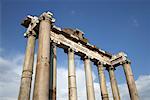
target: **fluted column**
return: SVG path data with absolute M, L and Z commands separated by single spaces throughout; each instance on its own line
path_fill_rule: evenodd
M 127 61 L 123 63 L 123 67 L 126 78 L 127 83 L 128 87 L 131 100 L 139 100 L 138 92 L 136 86 L 134 78 L 130 64 L 130 63 L 131 62 Z
M 35 82 L 33 98 L 33 100 L 49 100 L 49 82 L 50 62 L 50 34 L 51 26 L 52 22 L 51 24 L 52 15 L 51 15 L 48 13 L 43 13 L 40 17 L 39 34 L 38 50 L 37 63 L 36 69 Z
M 30 100 L 30 93 L 31 89 L 32 77 L 33 70 L 34 58 L 34 51 L 35 45 L 36 35 L 34 31 L 32 31 L 29 35 L 28 33 L 27 39 L 28 37 L 27 43 L 25 57 L 23 66 L 23 70 L 22 75 L 20 88 L 18 100 Z
M 95 96 L 93 83 L 92 72 L 91 67 L 91 63 L 89 58 L 87 57 L 85 57 L 84 60 L 85 76 L 86 78 L 86 84 L 87 96 L 87 100 L 95 100 Z
M 114 68 L 112 65 L 111 67 L 107 67 L 107 69 L 109 73 L 110 81 L 112 90 L 113 98 L 115 100 L 120 100 L 120 96 L 119 91 L 117 84 L 117 82 L 115 77 Z
M 51 60 L 50 67 L 51 65 L 50 70 L 50 100 L 56 100 L 56 93 L 57 79 L 57 62 L 56 49 L 56 44 L 52 43 L 51 44 L 50 50 L 51 48 L 50 57 L 51 57 L 50 60 L 51 58 L 50 62 Z
M 77 93 L 76 80 L 75 66 L 74 59 L 74 51 L 72 49 L 68 49 L 68 79 L 69 93 L 69 100 L 77 100 Z
M 102 100 L 109 100 L 107 88 L 106 83 L 105 74 L 104 76 L 103 66 L 104 68 L 103 63 L 102 65 L 99 61 L 97 65 L 98 72 L 100 83 L 101 94 Z

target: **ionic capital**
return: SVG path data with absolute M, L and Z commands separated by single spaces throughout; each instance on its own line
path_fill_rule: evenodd
M 75 51 L 71 48 L 68 48 L 68 52 L 73 52 Z
M 31 37 L 29 36 L 33 36 L 37 38 L 38 38 L 38 34 L 33 30 L 32 31 L 28 31 L 24 33 L 24 37 L 27 38 Z
M 106 66 L 106 63 L 99 61 L 93 63 L 98 67 L 99 66 Z
M 90 59 L 90 57 L 86 55 L 84 56 L 82 56 L 81 59 L 82 60 L 84 61 L 86 59 Z
M 94 61 L 94 65 L 98 66 L 97 67 L 101 65 L 105 65 L 101 62 L 99 61 L 95 62 Z
M 98 61 L 96 64 L 97 66 L 102 65 L 103 65 L 102 62 Z
M 107 66 L 106 69 L 108 71 L 113 70 L 113 71 L 117 69 L 113 66 Z
M 37 33 L 36 35 L 36 30 L 35 29 L 38 25 L 39 24 L 39 20 L 38 17 L 29 15 L 28 14 L 27 19 L 31 21 L 30 22 L 28 25 L 26 32 L 24 33 L 24 37 L 27 38 L 30 36 L 35 36 L 37 39 L 38 35 Z
M 122 65 L 125 64 L 131 64 L 131 61 L 128 59 L 125 60 L 119 63 Z
M 39 18 L 39 20 L 46 20 L 51 22 L 52 23 L 56 22 L 55 21 L 54 17 L 53 19 L 53 14 L 50 12 L 44 12 L 44 14 L 43 12 Z
M 64 49 L 64 52 L 68 54 L 68 52 L 73 52 L 75 51 L 71 48 L 66 48 L 68 49 Z

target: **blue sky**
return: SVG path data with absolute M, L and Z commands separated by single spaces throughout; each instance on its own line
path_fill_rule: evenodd
M 96 0 L 92 1 L 80 1 L 82 2 L 72 0 L 70 1 L 64 0 L 60 2 L 58 0 L 54 2 L 50 0 L 33 0 L 27 1 L 23 0 L 21 1 L 17 0 L 12 1 L 8 0 L 2 0 L 1 3 L 0 29 L 1 27 L 0 36 L 0 46 L 1 52 L 0 56 L 7 59 L 7 58 L 11 57 L 16 54 L 24 54 L 26 44 L 26 40 L 23 36 L 23 32 L 24 33 L 26 29 L 20 25 L 21 21 L 28 15 L 35 15 L 39 16 L 44 11 L 52 11 L 56 20 L 55 24 L 60 27 L 66 27 L 77 28 L 85 32 L 85 36 L 89 39 L 90 43 L 95 45 L 100 48 L 114 54 L 118 53 L 119 51 L 123 51 L 127 53 L 129 58 L 132 62 L 132 69 L 136 80 L 141 75 L 150 75 L 150 45 L 149 46 L 150 40 L 150 3 L 148 0 L 128 1 L 109 1 L 111 0 L 103 1 L 105 0 L 99 1 Z M 121 67 L 120 67 L 115 71 L 118 83 L 124 83 L 124 76 L 123 71 Z M 61 66 L 61 61 L 68 58 L 63 52 L 63 50 L 58 50 L 58 65 Z M 95 66 L 92 71 L 97 74 Z M 67 65 L 67 60 L 65 62 Z M 108 82 L 109 80 L 107 75 Z

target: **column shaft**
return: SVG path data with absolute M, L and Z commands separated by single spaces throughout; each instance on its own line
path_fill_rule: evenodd
M 57 83 L 56 85 L 57 77 L 57 62 L 56 49 L 56 45 L 53 43 L 51 43 L 51 45 L 50 50 L 51 48 L 50 57 L 51 57 L 50 60 L 51 58 L 50 63 L 51 61 L 50 66 L 50 100 L 56 100 L 56 87 Z
M 135 82 L 132 71 L 131 66 L 130 68 L 130 63 L 126 63 L 124 64 L 123 65 L 123 66 L 126 78 L 128 87 L 131 100 L 139 100 L 138 94 Z
M 120 96 L 119 91 L 117 84 L 116 78 L 115 77 L 114 68 L 113 67 L 109 67 L 108 70 L 111 84 L 112 92 L 114 100 L 120 100 Z
M 77 100 L 77 93 L 76 80 L 75 68 L 74 57 L 74 50 L 73 52 L 70 48 L 68 51 L 68 79 L 69 93 L 69 100 Z
M 94 88 L 93 83 L 92 73 L 90 59 L 89 58 L 85 58 L 84 61 L 85 74 L 86 78 L 86 84 L 87 96 L 87 100 L 95 100 Z
M 101 94 L 102 100 L 109 100 L 107 88 L 106 83 L 106 81 L 103 69 L 103 65 L 101 64 L 100 63 L 97 67 L 98 69 L 99 79 L 100 77 L 99 81 L 100 79 L 100 84 Z
M 53 49 L 53 91 L 52 100 L 56 100 L 56 93 L 57 79 L 57 62 L 56 49 L 56 45 L 52 45 L 54 46 Z
M 22 75 L 20 88 L 18 100 L 30 100 L 30 95 L 31 87 L 32 79 L 33 67 L 34 59 L 34 55 L 35 41 L 36 37 L 32 35 L 31 34 L 28 38 L 26 49 L 25 58 L 24 62 Z
M 49 63 L 50 59 L 50 56 L 49 58 L 50 52 L 50 29 L 51 25 L 50 20 L 49 20 L 45 18 L 46 19 L 41 20 L 39 28 L 39 42 L 37 63 L 36 70 L 35 82 L 34 91 L 33 100 L 49 100 L 49 72 L 50 66 L 49 68 L 50 62 Z

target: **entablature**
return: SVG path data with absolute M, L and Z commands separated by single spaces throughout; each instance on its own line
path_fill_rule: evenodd
M 84 33 L 82 31 L 78 30 L 76 30 L 70 29 L 70 31 L 66 31 L 67 29 L 65 31 L 61 28 L 54 25 L 54 22 L 51 27 L 51 32 L 50 38 L 53 42 L 57 44 L 57 46 L 61 48 L 66 49 L 70 48 L 74 50 L 76 54 L 82 57 L 84 56 L 88 56 L 94 63 L 101 62 L 105 65 L 109 65 L 116 67 L 122 64 L 122 62 L 127 60 L 127 55 L 125 53 L 121 52 L 117 53 L 119 54 L 114 55 L 96 47 L 96 46 L 89 43 L 87 38 L 84 37 Z M 34 30 L 37 34 L 39 31 L 39 21 L 38 17 L 32 16 L 27 16 L 27 18 L 25 18 L 21 24 L 22 25 L 28 30 Z M 75 34 L 71 32 L 79 32 L 77 33 L 81 35 L 80 36 L 74 35 Z M 29 28 L 34 24 L 34 25 L 35 26 L 30 29 Z M 72 30 L 74 31 L 71 31 Z

